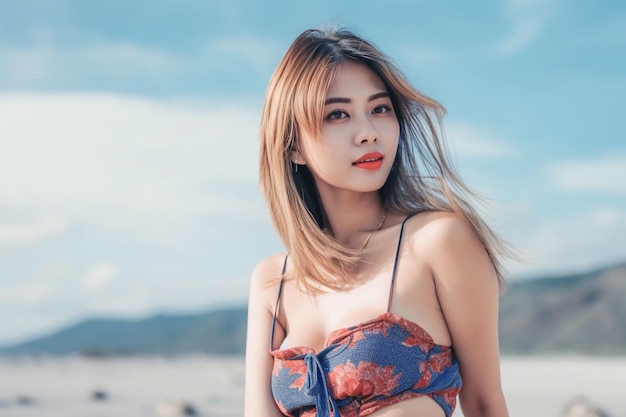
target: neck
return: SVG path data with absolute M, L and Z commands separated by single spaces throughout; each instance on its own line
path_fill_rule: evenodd
M 335 198 L 322 200 L 325 213 L 328 232 L 338 240 L 348 244 L 358 235 L 374 231 L 381 226 L 381 222 L 385 214 L 378 192 L 360 193 L 349 198 Z

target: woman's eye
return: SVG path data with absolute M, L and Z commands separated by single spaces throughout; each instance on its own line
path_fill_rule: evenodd
M 387 105 L 380 105 L 382 106 L 377 106 L 373 111 L 373 113 L 378 114 L 385 113 L 391 111 L 391 107 Z
M 334 111 L 330 112 L 326 118 L 328 120 L 337 120 L 342 119 L 346 117 L 348 117 L 347 113 L 341 110 L 332 110 Z

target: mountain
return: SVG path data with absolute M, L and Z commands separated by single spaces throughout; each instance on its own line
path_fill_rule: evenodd
M 242 308 L 236 308 L 191 315 L 159 315 L 143 320 L 99 319 L 86 320 L 50 335 L 24 343 L 0 349 L 0 355 L 18 354 L 22 355 L 45 354 L 61 355 L 75 353 L 90 355 L 113 355 L 158 354 L 172 355 L 194 353 L 221 354 L 243 354 L 245 341 L 247 310 Z
M 500 301 L 500 330 L 501 351 L 506 354 L 551 354 L 560 353 L 626 355 L 626 283 L 626 263 L 582 274 L 521 280 L 511 283 Z M 128 355 L 139 354 L 172 355 L 194 353 L 221 354 L 244 354 L 247 308 L 234 308 L 191 315 L 159 315 L 144 320 L 90 319 L 47 336 L 14 346 L 0 348 L 0 355 L 66 354 L 77 353 L 92 355 Z
M 598 270 L 576 275 L 527 280 L 513 283 L 501 298 L 500 309 L 500 343 L 503 352 L 525 354 L 562 353 L 626 355 L 626 263 Z

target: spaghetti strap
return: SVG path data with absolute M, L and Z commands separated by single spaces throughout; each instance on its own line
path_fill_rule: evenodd
M 406 222 L 409 218 L 413 216 L 412 214 L 406 217 L 402 222 L 399 234 L 397 247 L 393 267 L 391 280 L 388 300 L 387 311 L 388 313 L 390 310 L 392 301 L 396 275 L 402 239 L 404 227 Z
M 278 311 L 279 311 L 280 302 L 282 291 L 284 279 L 284 275 L 286 270 L 288 255 L 286 255 L 284 261 L 281 274 L 281 278 L 279 286 L 277 298 L 276 302 L 272 321 L 270 338 L 269 343 L 270 351 L 273 351 L 273 345 L 275 329 L 275 324 L 277 320 Z

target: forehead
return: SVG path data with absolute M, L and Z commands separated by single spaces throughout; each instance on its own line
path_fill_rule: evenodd
M 361 96 L 368 97 L 375 93 L 387 90 L 384 84 L 377 74 L 366 65 L 361 63 L 349 61 L 343 61 L 339 66 L 337 74 L 330 86 L 327 92 L 326 98 L 336 97 L 357 98 Z

